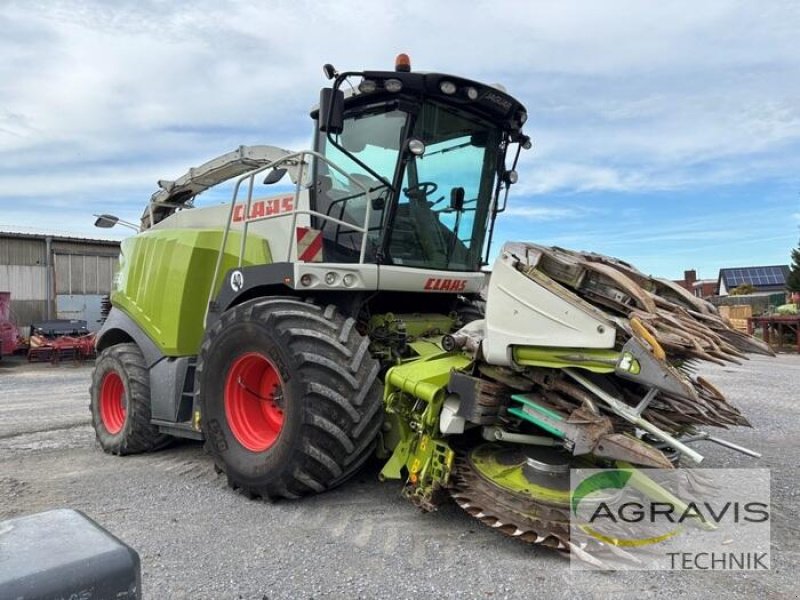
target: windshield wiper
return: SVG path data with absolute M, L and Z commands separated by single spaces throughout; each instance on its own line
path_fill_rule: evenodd
M 471 141 L 467 141 L 450 147 L 444 148 L 440 150 L 434 152 L 423 154 L 421 158 L 432 156 L 445 153 L 466 147 L 471 145 Z

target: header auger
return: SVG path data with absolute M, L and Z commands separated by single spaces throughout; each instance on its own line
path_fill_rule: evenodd
M 239 147 L 171 181 L 161 181 L 142 216 L 142 232 L 122 243 L 121 267 L 108 320 L 97 338 L 99 354 L 91 388 L 93 421 L 102 448 L 117 455 L 156 450 L 174 436 L 201 439 L 231 486 L 253 497 L 295 498 L 329 489 L 347 480 L 373 452 L 386 461 L 380 478 L 403 481 L 403 494 L 425 511 L 452 497 L 473 516 L 511 536 L 589 557 L 592 548 L 578 548 L 568 539 L 568 470 L 575 465 L 672 467 L 681 457 L 698 464 L 703 456 L 688 444 L 703 438 L 754 454 L 710 435 L 702 428 L 747 425 L 747 421 L 711 384 L 693 374 L 698 361 L 737 362 L 748 352 L 771 352 L 765 345 L 728 327 L 713 307 L 666 280 L 652 279 L 618 259 L 525 243 L 504 244 L 483 295 L 495 219 L 504 210 L 521 150 L 529 148 L 525 107 L 501 88 L 445 74 L 412 72 L 406 56 L 394 71 L 339 72 L 325 65 L 331 84 L 311 114 L 316 133 L 313 149 L 296 153 L 269 146 Z M 194 206 L 197 196 L 230 180 L 232 188 L 228 205 Z M 293 191 L 266 195 L 260 188 L 278 183 L 288 172 Z

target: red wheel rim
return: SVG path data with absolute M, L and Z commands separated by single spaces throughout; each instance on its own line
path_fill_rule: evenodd
M 99 409 L 101 421 L 103 425 L 110 434 L 118 434 L 122 429 L 126 420 L 125 393 L 124 384 L 118 373 L 111 371 L 106 373 L 101 383 Z
M 227 422 L 236 440 L 245 448 L 254 452 L 261 452 L 271 447 L 277 439 L 283 427 L 284 415 L 280 403 L 282 396 L 282 383 L 277 370 L 271 361 L 259 353 L 251 352 L 236 358 L 230 368 L 226 378 L 224 393 L 224 400 Z

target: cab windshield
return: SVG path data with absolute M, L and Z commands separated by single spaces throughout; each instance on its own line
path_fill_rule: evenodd
M 316 211 L 358 227 L 364 226 L 367 207 L 367 190 L 372 201 L 370 216 L 366 259 L 372 261 L 377 253 L 393 180 L 398 161 L 408 115 L 400 110 L 379 106 L 345 119 L 343 132 L 335 138 L 342 149 L 328 142 L 324 134 L 320 136 L 319 150 L 331 161 L 345 171 L 346 175 L 320 161 L 317 166 Z M 323 231 L 326 260 L 332 262 L 356 262 L 361 246 L 362 234 L 352 228 L 329 221 L 318 219 L 314 226 Z
M 393 264 L 445 270 L 472 271 L 480 267 L 484 237 L 488 224 L 489 208 L 492 196 L 500 136 L 498 129 L 465 113 L 435 104 L 425 104 L 416 119 L 410 138 L 421 141 L 426 149 L 420 156 L 409 153 L 393 223 L 389 232 L 388 255 Z
M 316 211 L 360 227 L 364 224 L 367 208 L 366 188 L 371 198 L 366 260 L 372 261 L 382 254 L 382 262 L 401 266 L 458 271 L 479 270 L 494 183 L 501 132 L 498 128 L 469 114 L 428 101 L 416 111 L 406 112 L 393 105 L 375 106 L 346 117 L 342 133 L 335 137 L 336 145 L 329 143 L 324 134 L 319 136 L 318 150 L 347 173 L 347 177 L 320 161 L 317 167 Z M 362 240 L 361 232 L 318 218 L 313 225 L 323 231 L 326 262 L 357 262 Z M 408 139 L 424 144 L 423 154 L 415 154 L 408 150 Z

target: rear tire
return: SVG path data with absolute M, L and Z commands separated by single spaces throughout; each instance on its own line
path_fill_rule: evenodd
M 485 318 L 486 303 L 482 300 L 471 300 L 466 299 L 460 301 L 456 308 L 456 312 L 458 316 L 458 327 L 462 327 L 473 321 L 483 319 Z
M 156 427 L 151 425 L 150 392 L 149 375 L 143 355 L 136 344 L 126 343 L 108 347 L 101 352 L 96 361 L 90 389 L 92 422 L 98 441 L 105 452 L 117 455 L 135 454 L 155 450 L 169 443 L 170 436 L 160 433 Z
M 371 454 L 383 419 L 382 389 L 377 378 L 379 365 L 368 352 L 369 340 L 356 331 L 354 319 L 342 317 L 333 305 L 323 308 L 308 302 L 284 298 L 264 298 L 248 301 L 228 311 L 208 329 L 197 363 L 198 396 L 207 449 L 220 470 L 226 473 L 229 485 L 252 497 L 295 498 L 333 488 L 351 477 Z

